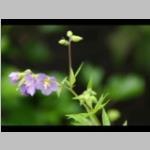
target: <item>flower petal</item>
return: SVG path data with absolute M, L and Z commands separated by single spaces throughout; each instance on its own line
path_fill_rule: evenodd
M 19 81 L 20 77 L 19 72 L 13 72 L 9 74 L 9 77 L 12 82 L 13 83 L 17 83 Z

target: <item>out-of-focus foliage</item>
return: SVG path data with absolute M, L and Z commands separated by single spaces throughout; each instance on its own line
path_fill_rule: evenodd
M 139 96 L 143 93 L 145 85 L 143 78 L 136 76 L 138 75 L 134 75 L 130 74 L 132 75 L 122 75 L 124 76 L 119 75 L 115 75 L 110 78 L 109 78 L 108 82 L 106 86 L 106 90 L 110 92 L 109 93 L 114 101 L 125 100 L 129 100 L 134 97 Z
M 43 33 L 42 34 L 44 33 L 47 34 L 51 33 L 49 34 L 54 34 L 62 32 L 64 30 L 65 30 L 66 27 L 65 26 L 51 25 L 42 25 L 38 26 L 39 30 Z
M 86 84 L 90 81 L 88 80 L 91 80 L 94 88 L 96 88 L 100 87 L 102 79 L 103 79 L 104 75 L 104 71 L 101 67 L 97 67 L 88 63 L 85 63 L 83 68 L 81 72 L 82 79 L 84 84 Z
M 129 54 L 130 50 L 134 44 L 134 43 L 138 41 L 140 35 L 138 34 L 137 30 L 134 30 L 132 29 L 136 27 L 134 26 L 120 26 L 116 32 L 110 36 L 110 44 L 111 48 L 110 49 L 112 54 L 113 60 L 116 65 L 120 65 L 124 63 L 127 58 L 128 54 Z
M 140 70 L 150 73 L 150 49 L 150 26 L 148 25 L 138 26 L 129 25 L 131 26 L 121 26 L 113 33 L 115 34 L 111 34 L 109 38 L 110 44 L 110 50 L 112 55 L 113 61 L 116 66 L 120 66 L 125 65 L 125 63 L 131 54 L 133 55 L 133 63 L 138 70 Z

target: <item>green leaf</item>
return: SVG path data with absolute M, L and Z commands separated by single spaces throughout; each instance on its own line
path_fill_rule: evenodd
M 96 112 L 102 109 L 110 100 L 106 100 L 107 94 L 105 95 L 102 94 L 99 99 L 94 109 L 95 109 Z M 104 101 L 105 101 L 105 102 Z M 103 102 L 104 102 L 104 103 Z
M 76 78 L 82 68 L 83 67 L 83 63 L 81 63 L 75 74 L 75 76 Z
M 93 103 L 96 103 L 97 101 L 96 97 L 94 96 L 90 96 L 89 99 L 88 99 L 85 101 L 88 106 L 92 109 L 93 109 Z
M 93 82 L 92 78 L 90 78 L 87 85 L 87 89 L 92 89 L 93 83 Z
M 76 78 L 72 68 L 70 69 L 69 82 L 71 87 L 73 87 L 74 83 L 76 82 Z
M 92 125 L 92 123 L 90 119 L 89 120 L 90 115 L 94 114 L 91 112 L 90 113 L 86 113 L 72 114 L 66 115 L 69 119 L 73 119 L 73 123 L 71 124 L 76 125 Z
M 57 91 L 57 95 L 59 98 L 61 94 L 65 84 L 66 82 L 68 85 L 67 81 L 67 77 L 66 77 L 60 82 L 59 87 Z
M 106 97 L 109 95 L 107 94 L 104 95 L 102 94 L 99 99 L 99 103 L 102 104 L 105 102 L 106 102 Z
M 104 108 L 103 107 L 102 114 L 102 121 L 104 126 L 110 126 L 111 125 L 110 120 Z
M 62 85 L 64 85 L 67 79 L 67 77 L 65 77 L 61 82 Z
M 62 86 L 59 86 L 59 87 L 56 93 L 57 93 L 57 96 L 60 97 L 62 90 Z

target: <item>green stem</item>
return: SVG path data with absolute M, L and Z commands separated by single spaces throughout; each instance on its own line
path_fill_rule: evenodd
M 69 65 L 69 73 L 70 75 L 70 71 L 72 67 L 72 63 L 71 50 L 71 39 L 69 39 L 68 51 L 68 55 Z
M 78 96 L 78 94 L 72 89 L 66 86 L 65 86 L 74 96 Z
M 90 117 L 91 121 L 95 124 L 93 125 L 100 125 L 100 123 L 95 114 L 91 114 L 93 115 L 90 115 Z M 86 104 L 83 104 L 83 105 L 88 113 L 89 111 L 90 113 L 90 110 Z

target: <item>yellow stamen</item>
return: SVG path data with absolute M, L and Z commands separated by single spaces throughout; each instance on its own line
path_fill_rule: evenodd
M 34 78 L 37 78 L 38 76 L 38 74 L 32 74 L 33 79 Z
M 47 89 L 50 84 L 50 78 L 48 76 L 46 79 L 45 77 L 44 84 L 44 88 Z

